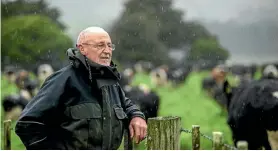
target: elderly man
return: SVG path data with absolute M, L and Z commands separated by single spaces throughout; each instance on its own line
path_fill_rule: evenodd
M 97 27 L 89 27 L 81 32 L 78 38 L 76 48 L 72 49 L 68 49 L 67 53 L 70 61 L 69 65 L 54 73 L 49 77 L 45 81 L 38 93 L 26 107 L 22 113 L 16 125 L 16 133 L 21 139 L 27 149 L 71 149 L 106 149 L 104 150 L 118 149 L 121 143 L 125 126 L 129 128 L 131 137 L 138 143 L 145 138 L 147 127 L 144 114 L 139 109 L 131 100 L 127 98 L 118 83 L 120 76 L 115 65 L 111 60 L 112 56 L 112 52 L 115 48 L 111 41 L 109 34 L 101 28 Z

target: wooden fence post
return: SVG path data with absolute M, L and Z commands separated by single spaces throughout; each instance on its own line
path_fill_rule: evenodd
M 222 150 L 223 148 L 223 133 L 221 132 L 213 132 L 213 150 Z
M 195 150 L 200 150 L 200 126 L 198 125 L 192 125 L 192 149 Z
M 180 144 L 181 124 L 181 119 L 180 117 L 172 116 L 166 116 L 168 117 L 163 117 L 149 118 L 148 121 L 148 127 L 147 146 L 147 150 L 179 150 L 180 148 Z
M 4 150 L 11 150 L 11 120 L 7 120 L 3 122 L 4 124 Z
M 246 141 L 238 141 L 237 144 L 237 149 L 240 150 L 248 150 L 248 142 Z

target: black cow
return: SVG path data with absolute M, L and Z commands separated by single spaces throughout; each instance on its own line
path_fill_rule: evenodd
M 131 85 L 133 79 L 135 75 L 135 73 L 133 69 L 131 68 L 127 68 L 125 69 L 121 72 L 121 74 L 120 85 L 122 86 Z
M 157 117 L 158 115 L 159 106 L 160 102 L 160 97 L 153 91 L 143 92 L 145 91 L 141 89 L 143 88 L 137 87 L 130 87 L 132 88 L 125 92 L 127 97 L 128 97 L 138 105 L 146 117 L 146 119 L 154 117 Z
M 16 70 L 17 72 L 16 67 L 12 66 L 6 66 L 4 70 L 4 74 L 7 79 L 9 83 L 14 83 L 16 79 Z
M 134 71 L 135 69 L 136 73 L 142 73 L 140 72 L 150 73 L 152 69 L 153 71 L 154 67 L 155 66 L 151 63 L 153 62 L 148 61 L 138 61 L 134 66 Z
M 247 85 L 241 85 L 236 88 L 230 88 L 229 84 L 225 85 L 223 91 L 225 90 L 228 101 L 228 118 L 227 122 L 231 129 L 233 134 L 233 140 L 236 145 L 237 141 L 244 140 L 248 142 L 248 149 L 253 150 L 260 149 L 263 147 L 268 150 L 272 149 L 268 140 L 268 136 L 267 131 L 278 131 L 278 77 L 269 78 L 270 71 L 268 74 L 264 75 L 262 79 L 252 82 Z M 233 90 L 229 93 L 228 90 Z
M 133 101 L 134 101 L 134 103 L 138 105 L 143 113 L 144 113 L 147 119 L 151 117 L 156 117 L 158 114 L 159 103 L 160 99 L 158 95 L 147 86 L 143 84 L 141 84 L 138 86 L 131 86 L 131 83 L 134 77 L 134 71 L 130 68 L 128 68 L 124 70 L 121 75 L 121 79 L 119 83 L 123 89 L 125 93 L 125 95 Z
M 168 81 L 168 76 L 167 74 L 169 69 L 167 65 L 163 65 L 154 69 L 150 72 L 150 76 L 152 84 L 156 87 L 159 86 L 163 86 L 167 85 Z
M 17 118 L 28 103 L 28 100 L 27 100 L 23 97 L 17 94 L 13 94 L 11 95 L 5 96 L 2 101 L 2 105 L 5 113 L 5 119 L 13 119 L 13 120 Z
M 212 88 L 216 85 L 216 81 L 212 78 L 214 77 L 209 76 L 207 77 L 205 77 L 202 82 L 202 89 L 208 91 L 210 93 L 212 93 Z
M 180 84 L 186 81 L 186 79 L 190 73 L 190 68 L 182 67 L 177 67 L 175 68 L 170 68 L 167 72 L 167 80 L 172 82 L 175 86 L 176 85 Z
M 248 84 L 253 81 L 255 74 L 257 70 L 257 66 L 255 65 L 248 65 L 250 66 L 244 65 L 235 65 L 231 67 L 230 68 L 231 73 L 237 77 L 238 77 L 239 81 L 239 84 L 244 84 L 242 85 Z

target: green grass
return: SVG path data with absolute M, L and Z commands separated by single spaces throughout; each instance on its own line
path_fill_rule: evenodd
M 226 115 L 221 116 L 221 111 L 215 101 L 207 97 L 201 89 L 201 84 L 202 78 L 209 74 L 206 72 L 201 73 L 191 73 L 185 83 L 176 88 L 168 86 L 155 89 L 155 90 L 161 97 L 161 104 L 159 112 L 159 116 L 180 116 L 182 120 L 182 127 L 187 129 L 191 129 L 192 125 L 200 125 L 200 131 L 205 134 L 211 136 L 213 131 L 220 131 L 224 133 L 224 138 L 226 143 L 232 144 L 231 133 L 230 129 L 226 123 Z M 191 143 L 191 134 L 182 133 L 181 138 L 181 149 L 189 150 L 192 148 Z M 140 83 L 144 83 L 150 85 L 150 81 L 147 75 L 137 75 L 134 83 L 136 85 Z M 201 140 L 201 149 L 212 149 L 212 142 L 202 137 Z M 139 145 L 139 149 L 144 149 L 144 142 Z
M 201 89 L 201 82 L 204 77 L 208 75 L 208 72 L 202 72 L 200 73 L 191 73 L 188 77 L 187 81 L 179 86 L 174 88 L 169 85 L 164 87 L 153 88 L 161 97 L 161 105 L 159 111 L 159 116 L 180 116 L 182 120 L 182 127 L 187 129 L 191 129 L 192 125 L 200 125 L 200 131 L 205 134 L 211 136 L 213 131 L 219 131 L 223 132 L 224 136 L 225 142 L 232 145 L 231 132 L 226 122 L 226 115 L 220 115 L 221 111 L 220 109 L 213 99 L 208 98 L 205 94 Z M 181 149 L 191 150 L 191 134 L 182 133 L 181 138 Z M 2 97 L 6 94 L 16 92 L 15 86 L 8 84 L 2 77 L 1 82 L 2 82 L 1 89 L 2 92 L 1 97 Z M 144 83 L 152 87 L 151 85 L 151 81 L 148 75 L 142 74 L 137 74 L 133 82 L 134 86 L 140 83 Z M 21 149 L 21 150 L 25 149 L 21 142 L 12 130 L 12 149 L 15 150 Z M 212 142 L 201 137 L 201 149 L 212 149 Z M 145 149 L 144 145 L 145 141 L 136 146 L 137 149 Z M 123 145 L 119 148 L 123 150 Z M 231 77 L 228 78 L 233 82 Z M 15 123 L 13 121 L 13 128 Z

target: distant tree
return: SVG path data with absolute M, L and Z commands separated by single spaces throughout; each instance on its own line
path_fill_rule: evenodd
M 184 21 L 184 12 L 181 10 L 173 8 L 173 0 L 157 0 L 153 1 L 149 0 L 129 0 L 125 5 L 127 11 L 123 13 L 127 15 L 132 14 L 138 12 L 142 12 L 146 14 L 149 18 L 155 21 L 156 25 L 159 29 L 158 39 L 169 48 L 178 48 L 182 47 L 186 43 L 192 43 L 195 39 L 202 38 L 211 37 L 210 33 L 199 23 L 195 21 Z
M 190 51 L 188 59 L 192 61 L 203 60 L 212 61 L 216 63 L 219 62 L 227 60 L 229 56 L 229 52 L 219 44 L 216 38 L 211 38 L 209 39 L 199 39 L 194 42 Z
M 169 49 L 183 48 L 181 47 L 191 45 L 195 41 L 200 38 L 208 38 L 212 36 L 202 25 L 197 22 L 193 21 L 184 21 L 183 16 L 183 11 L 173 8 L 173 0 L 128 0 L 125 4 L 125 9 L 122 14 L 119 18 L 113 25 L 111 31 L 111 36 L 115 41 L 118 50 L 122 52 L 121 54 L 115 54 L 114 57 L 121 62 L 130 62 L 138 60 L 148 60 L 153 62 L 156 64 L 160 64 L 169 62 L 168 53 Z
M 55 62 L 59 62 L 65 58 L 65 53 L 67 48 L 73 46 L 72 40 L 50 19 L 48 17 L 40 15 L 28 15 L 24 16 L 16 16 L 7 18 L 2 21 L 2 30 L 2 36 L 1 34 L 2 41 L 1 45 L 2 49 L 2 57 L 8 57 L 11 63 L 18 63 L 24 65 L 31 65 L 36 63 L 40 61 L 53 61 L 55 58 Z
M 117 30 L 112 32 L 113 39 L 115 39 L 116 47 L 116 51 L 120 52 L 113 54 L 116 59 L 120 62 L 134 62 L 142 60 L 152 61 L 156 64 L 161 64 L 159 63 L 167 61 L 167 48 L 159 41 L 157 37 L 158 33 L 158 29 L 155 25 L 153 20 L 149 20 L 147 16 L 141 13 L 137 13 L 126 17 L 127 21 L 124 21 L 118 24 Z
M 23 15 L 42 15 L 47 16 L 56 24 L 57 24 L 60 29 L 65 30 L 66 26 L 60 21 L 59 20 L 60 15 L 61 17 L 61 13 L 59 9 L 58 8 L 50 7 L 48 3 L 44 0 L 12 0 L 14 1 L 8 0 L 2 0 L 1 3 L 1 15 L 2 19 L 5 19 L 9 17 Z

